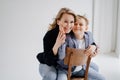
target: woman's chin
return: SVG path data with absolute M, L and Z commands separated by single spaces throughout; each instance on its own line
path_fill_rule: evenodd
M 65 33 L 70 33 L 71 30 L 66 30 Z

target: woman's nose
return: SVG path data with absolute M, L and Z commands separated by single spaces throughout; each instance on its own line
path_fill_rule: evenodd
M 69 23 L 68 22 L 67 26 L 70 27 L 73 25 Z
M 71 26 L 71 24 L 69 23 L 66 25 Z

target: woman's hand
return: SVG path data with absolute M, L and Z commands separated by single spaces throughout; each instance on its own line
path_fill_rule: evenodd
M 58 50 L 59 47 L 65 42 L 66 36 L 64 32 L 60 31 L 59 31 L 55 44 L 53 47 L 53 51 L 55 55 L 57 54 Z
M 91 45 L 86 49 L 85 54 L 88 56 L 95 57 L 97 55 L 98 51 L 97 47 L 95 45 Z

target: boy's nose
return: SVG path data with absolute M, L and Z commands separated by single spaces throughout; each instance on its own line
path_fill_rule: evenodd
M 77 28 L 80 28 L 80 25 L 77 25 Z

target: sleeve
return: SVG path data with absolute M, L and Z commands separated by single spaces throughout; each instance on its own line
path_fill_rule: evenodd
M 38 53 L 36 57 L 39 62 L 44 64 L 44 52 L 39 52 L 41 53 Z
M 89 37 L 89 41 L 90 45 L 95 45 L 96 47 L 95 53 L 99 52 L 97 51 L 98 49 L 98 47 L 93 38 L 93 36 L 92 32 L 88 31 L 90 32 L 87 32 Z
M 92 32 L 88 31 L 87 33 L 89 37 L 89 44 L 91 45 L 95 45 L 96 47 L 96 44 L 94 40 Z
M 44 49 L 45 57 L 44 56 L 45 60 L 44 58 L 46 64 L 50 66 L 53 65 L 55 65 L 58 58 L 57 59 L 58 55 L 54 55 L 53 50 L 52 49 L 55 43 L 56 39 L 53 35 L 56 35 L 54 34 L 49 33 L 51 32 L 47 32 L 44 37 L 43 42 Z
M 62 45 L 61 46 L 58 50 L 58 56 L 60 60 L 63 60 L 65 56 L 66 52 L 65 54 L 66 50 L 66 45 L 67 43 L 66 42 Z

